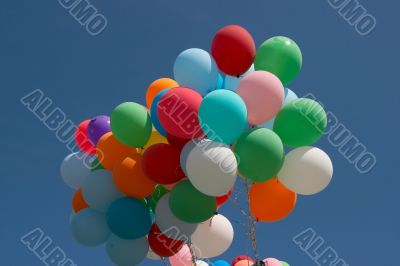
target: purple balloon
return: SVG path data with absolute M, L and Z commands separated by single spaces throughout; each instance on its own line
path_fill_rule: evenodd
M 88 126 L 87 130 L 87 134 L 91 142 L 96 146 L 98 142 L 103 135 L 111 131 L 110 122 L 110 118 L 111 117 L 102 115 L 96 117 L 91 120 Z

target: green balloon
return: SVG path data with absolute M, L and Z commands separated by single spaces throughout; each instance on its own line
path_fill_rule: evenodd
M 215 197 L 208 196 L 204 194 L 199 191 L 193 186 L 189 180 L 184 180 L 175 186 L 171 192 L 169 202 L 170 208 L 173 214 L 179 219 L 185 222 L 190 223 L 200 223 L 205 221 L 211 218 L 215 214 L 217 207 Z
M 235 151 L 238 158 L 239 166 L 238 164 L 238 169 L 241 175 L 257 183 L 261 183 L 276 177 L 282 166 L 284 159 L 284 150 L 282 142 L 279 137 L 271 130 L 264 128 L 255 128 L 241 135 L 236 144 Z
M 302 57 L 301 50 L 295 42 L 289 38 L 281 36 L 277 36 L 269 39 L 264 42 L 258 49 L 255 58 L 254 65 L 256 70 L 262 70 L 270 72 L 276 75 L 281 81 L 284 86 L 288 84 L 295 79 L 295 78 L 300 71 L 302 64 Z
M 92 172 L 98 170 L 104 169 L 103 165 L 99 162 L 98 158 L 95 158 L 91 165 L 91 170 Z
M 320 139 L 327 126 L 327 116 L 322 106 L 318 103 L 310 99 L 302 98 L 293 101 L 280 110 L 275 119 L 273 128 L 274 132 L 278 134 L 284 144 L 285 145 L 293 147 L 310 146 Z
M 283 261 L 281 261 L 282 265 L 283 266 L 290 266 L 287 262 Z
M 151 135 L 152 129 L 152 124 L 151 119 L 147 111 L 143 106 L 136 103 L 131 102 L 127 102 L 121 104 L 114 109 L 111 115 L 110 122 L 111 127 L 113 135 L 122 143 L 128 146 L 139 148 L 144 146 L 148 141 Z
M 156 184 L 155 189 L 150 198 L 148 201 L 148 204 L 151 209 L 152 210 L 154 211 L 156 206 L 158 202 L 161 198 L 164 195 L 170 191 L 162 185 L 157 185 Z

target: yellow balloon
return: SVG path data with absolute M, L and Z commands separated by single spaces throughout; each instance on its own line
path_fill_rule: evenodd
M 152 130 L 151 136 L 149 140 L 146 145 L 145 145 L 141 151 L 143 153 L 146 149 L 155 144 L 163 143 L 168 144 L 168 143 L 167 139 L 163 136 L 154 128 Z

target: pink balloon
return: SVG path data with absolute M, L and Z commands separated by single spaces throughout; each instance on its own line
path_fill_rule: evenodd
M 282 262 L 274 258 L 267 258 L 263 260 L 266 264 L 266 266 L 282 266 Z
M 248 113 L 248 122 L 252 125 L 258 125 L 272 119 L 279 111 L 282 106 L 284 99 L 284 88 L 280 80 L 276 76 L 269 72 L 263 71 L 254 71 L 241 80 L 238 87 L 237 92 L 242 98 L 246 105 Z
M 192 259 L 189 247 L 186 245 L 184 245 L 179 252 L 169 258 L 169 259 L 171 266 L 193 266 Z

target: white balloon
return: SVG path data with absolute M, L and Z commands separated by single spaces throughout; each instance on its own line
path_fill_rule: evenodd
M 229 147 L 225 145 L 207 139 L 198 144 L 189 153 L 186 163 L 186 169 L 188 178 L 196 189 L 205 194 L 211 196 L 222 196 L 227 194 L 234 185 L 237 178 L 237 161 L 235 155 Z
M 90 164 L 94 160 L 94 156 L 81 152 L 77 152 L 69 155 L 64 159 L 61 165 L 61 170 L 60 168 L 61 175 L 65 183 L 70 187 L 74 189 L 78 189 L 82 185 L 84 178 L 90 174 L 91 170 Z
M 82 190 L 83 196 L 86 202 L 93 208 L 100 211 L 106 212 L 110 204 L 115 200 L 123 196 L 123 194 L 119 191 L 115 185 L 110 171 L 101 169 L 90 173 L 85 179 L 83 183 Z
M 325 152 L 318 148 L 312 147 L 302 147 L 293 150 L 286 155 L 283 166 L 278 175 L 279 181 L 287 188 L 301 195 L 311 195 L 319 192 L 326 188 L 332 179 L 333 171 L 333 166 L 329 157 Z
M 196 260 L 196 266 L 208 266 L 209 264 L 204 261 L 200 260 Z
M 232 226 L 230 222 L 227 218 L 220 214 L 214 216 L 206 222 L 200 224 L 196 230 L 191 237 L 191 241 L 193 245 L 193 250 L 196 256 L 200 258 L 212 258 L 220 255 L 224 253 L 231 245 L 233 241 L 234 235 L 234 231 Z
M 186 166 L 187 158 L 192 149 L 196 146 L 196 142 L 195 142 L 191 140 L 187 142 L 181 151 L 180 156 L 180 162 L 181 168 L 186 175 L 187 175 Z

